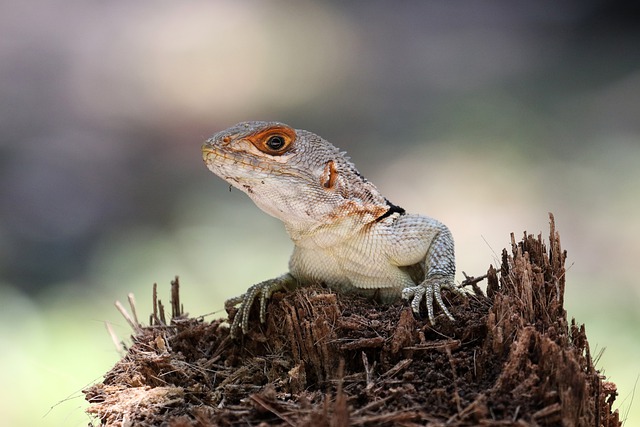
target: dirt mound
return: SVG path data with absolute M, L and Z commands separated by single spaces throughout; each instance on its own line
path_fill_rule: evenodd
M 250 334 L 232 341 L 226 321 L 207 322 L 184 315 L 179 300 L 177 279 L 172 284 L 172 319 L 168 322 L 155 294 L 151 326 L 143 327 L 133 322 L 136 333 L 126 355 L 105 376 L 104 381 L 85 390 L 96 425 L 123 426 L 185 426 L 270 425 L 309 426 L 384 425 L 619 426 L 618 414 L 610 408 L 617 394 L 614 383 L 605 382 L 593 365 L 584 327 L 568 321 L 563 306 L 566 253 L 562 251 L 552 218 L 548 249 L 541 236 L 525 235 L 518 244 L 512 235 L 511 251 L 504 250 L 499 272 L 490 266 L 486 296 L 471 279 L 466 284 L 474 291 L 465 293 L 448 292 L 445 298 L 456 321 L 438 315 L 436 327 L 415 318 L 405 304 L 380 305 L 360 297 L 335 294 L 319 286 L 309 286 L 290 293 L 276 293 L 269 305 L 266 325 L 253 321 Z

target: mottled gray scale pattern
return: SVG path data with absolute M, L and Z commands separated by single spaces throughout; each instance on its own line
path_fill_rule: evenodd
M 413 311 L 419 314 L 421 301 L 425 300 L 429 319 L 435 321 L 433 303 L 434 299 L 445 315 L 453 319 L 442 299 L 441 292 L 442 287 L 453 288 L 455 271 L 454 241 L 448 227 L 436 220 L 426 216 L 389 210 L 391 206 L 374 185 L 362 176 L 344 153 L 318 135 L 277 122 L 243 122 L 214 135 L 203 144 L 203 159 L 211 171 L 248 195 L 259 208 L 281 220 L 294 243 L 294 250 L 289 263 L 289 272 L 280 277 L 252 286 L 245 295 L 228 301 L 230 305 L 240 304 L 231 332 L 241 328 L 246 333 L 250 309 L 253 299 L 259 296 L 261 304 L 261 320 L 265 318 L 266 302 L 273 291 L 311 282 L 321 282 L 339 292 L 357 292 L 389 302 L 401 297 L 410 300 Z M 279 138 L 274 146 L 268 142 L 274 135 Z

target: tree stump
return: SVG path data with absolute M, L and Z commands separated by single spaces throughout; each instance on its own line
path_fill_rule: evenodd
M 298 426 L 402 426 L 620 426 L 618 412 L 611 409 L 617 393 L 615 384 L 605 381 L 593 365 L 584 326 L 568 320 L 563 306 L 566 252 L 562 251 L 552 215 L 548 248 L 541 236 L 525 235 L 518 243 L 512 234 L 510 251 L 503 250 L 499 271 L 490 265 L 486 295 L 471 279 L 466 282 L 473 292 L 448 292 L 445 297 L 456 322 L 440 314 L 434 327 L 425 319 L 416 319 L 406 304 L 381 305 L 358 296 L 337 294 L 313 283 L 290 293 L 275 293 L 268 307 L 267 324 L 259 324 L 256 305 L 250 333 L 233 341 L 226 320 L 205 321 L 185 315 L 179 302 L 178 279 L 172 283 L 172 320 L 165 319 L 164 308 L 154 295 L 154 310 L 149 327 L 133 323 L 135 334 L 125 356 L 105 376 L 103 381 L 84 390 L 95 425 L 116 426 L 203 426 L 253 425 Z

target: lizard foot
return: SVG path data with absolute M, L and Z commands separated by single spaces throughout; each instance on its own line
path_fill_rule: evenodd
M 453 278 L 448 276 L 436 275 L 428 278 L 419 285 L 411 287 L 404 288 L 402 292 L 402 298 L 406 300 L 411 300 L 410 304 L 415 315 L 419 316 L 420 310 L 420 303 L 425 297 L 429 321 L 433 326 L 435 323 L 433 304 L 434 297 L 439 306 L 450 320 L 455 320 L 447 308 L 442 298 L 441 291 L 443 287 L 454 289 Z
M 243 295 L 229 299 L 225 303 L 225 307 L 227 311 L 239 304 L 238 309 L 233 319 L 230 329 L 230 334 L 233 339 L 236 335 L 237 331 L 241 330 L 244 335 L 250 330 L 248 326 L 249 322 L 250 311 L 254 301 L 258 296 L 260 301 L 260 322 L 265 324 L 266 318 L 266 310 L 267 302 L 273 293 L 279 290 L 285 289 L 293 277 L 286 273 L 285 275 L 259 283 L 250 287 Z

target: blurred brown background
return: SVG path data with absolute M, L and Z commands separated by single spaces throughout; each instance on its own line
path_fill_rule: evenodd
M 552 211 L 569 257 L 567 304 L 570 315 L 585 323 L 594 354 L 607 347 L 598 364 L 620 388 L 619 408 L 630 425 L 640 422 L 640 412 L 631 401 L 640 370 L 640 287 L 634 270 L 640 251 L 640 10 L 634 2 L 576 1 L 296 2 L 286 1 L 97 2 L 38 0 L 4 3 L 0 15 L 0 348 L 2 399 L 0 418 L 12 425 L 87 425 L 80 389 L 102 375 L 119 358 L 101 324 L 108 319 L 125 339 L 130 332 L 111 304 L 134 291 L 143 317 L 149 312 L 151 283 L 158 282 L 168 301 L 168 284 L 175 274 L 182 278 L 184 307 L 194 316 L 220 310 L 224 299 L 242 293 L 247 286 L 285 271 L 291 245 L 281 225 L 204 168 L 199 146 L 210 134 L 243 120 L 277 120 L 318 133 L 350 154 L 357 167 L 397 205 L 441 219 L 456 237 L 459 270 L 480 276 L 509 243 L 509 232 L 548 233 L 547 212 Z

